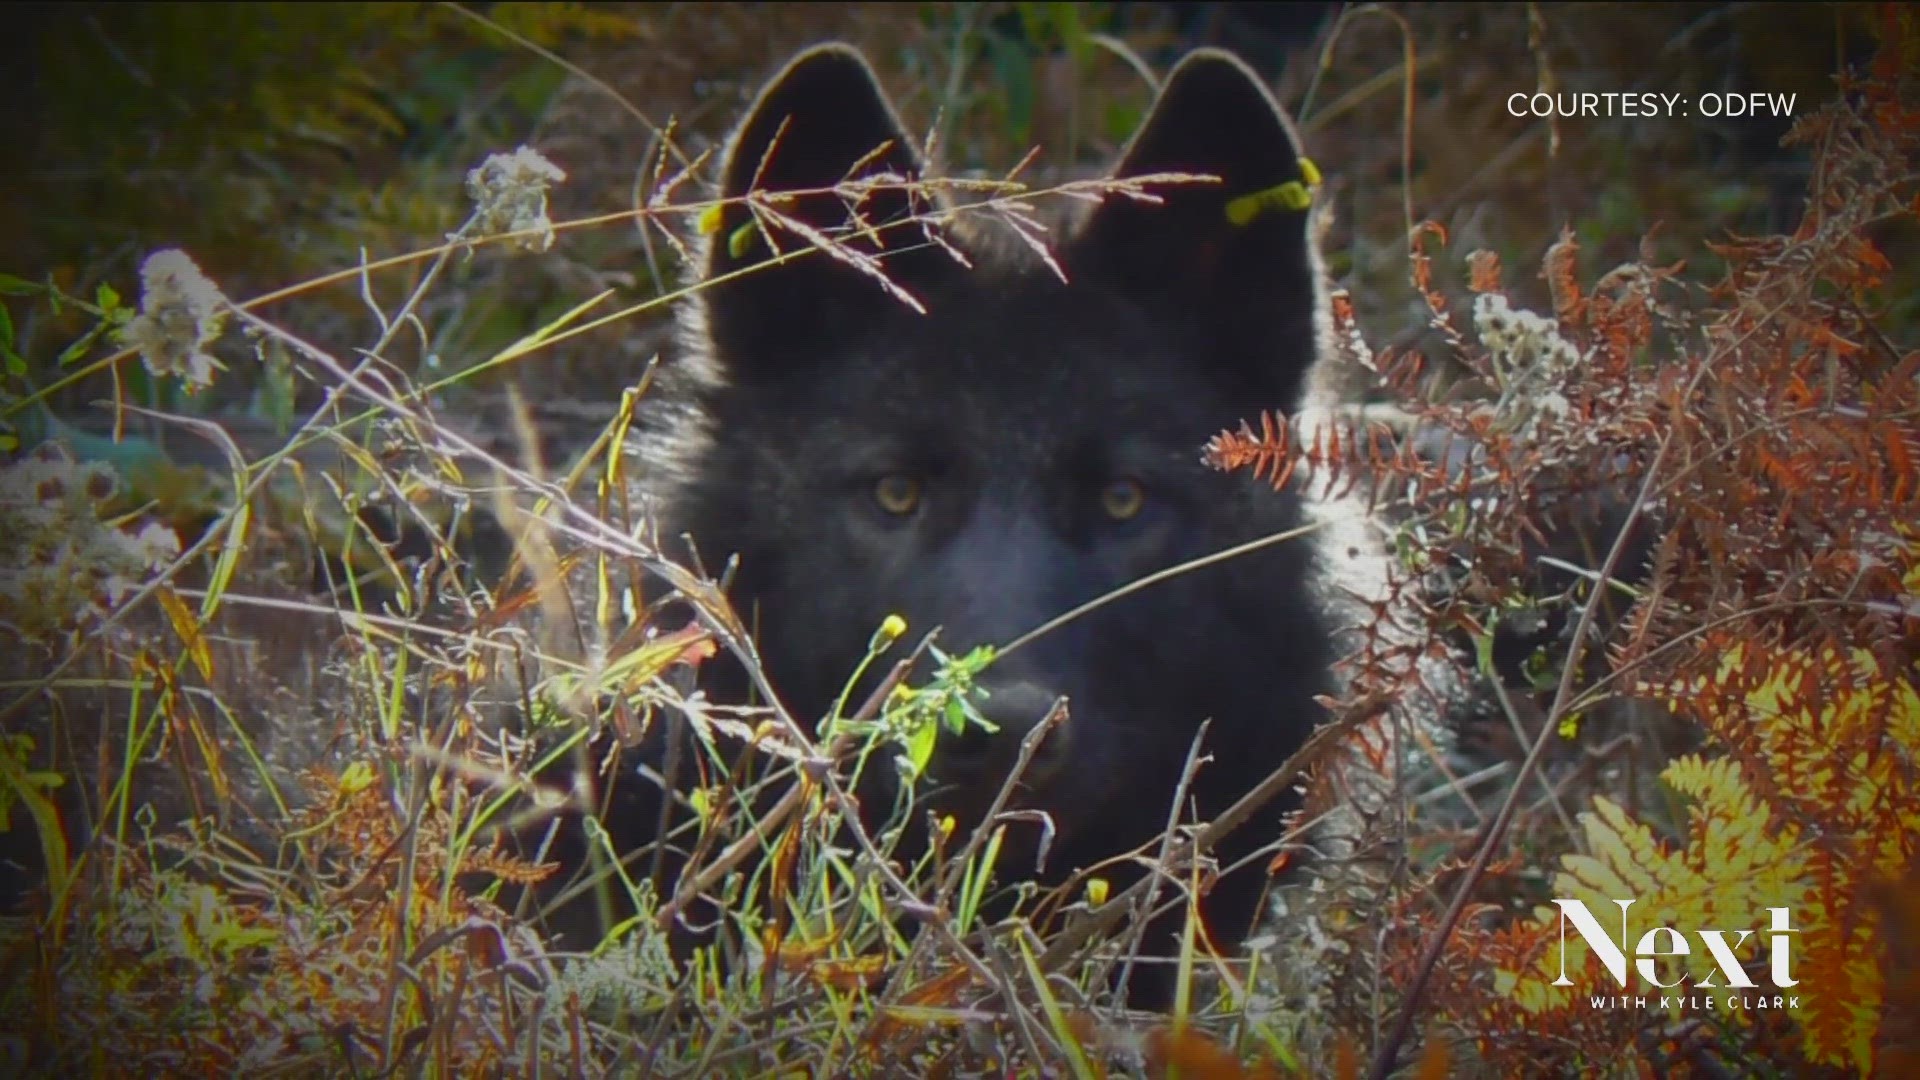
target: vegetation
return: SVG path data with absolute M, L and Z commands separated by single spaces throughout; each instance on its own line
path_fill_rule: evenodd
M 1335 723 L 1272 787 L 1310 776 L 1304 831 L 1370 776 L 1397 780 L 1352 851 L 1275 888 L 1287 910 L 1251 961 L 1215 956 L 1191 919 L 1173 1017 L 1130 1017 L 1103 990 L 1149 903 L 1188 905 L 1219 824 L 1162 845 L 1160 887 L 1113 896 L 1096 876 L 986 920 L 998 834 L 948 835 L 921 858 L 895 861 L 847 808 L 856 770 L 925 760 L 938 726 L 967 724 L 965 685 L 993 653 L 947 657 L 925 685 L 902 680 L 929 627 L 878 626 L 867 663 L 895 672 L 883 692 L 814 723 L 691 693 L 703 664 L 754 664 L 748 629 L 707 574 L 661 560 L 626 493 L 634 409 L 653 378 L 682 246 L 713 207 L 689 172 L 735 107 L 688 96 L 697 71 L 751 83 L 795 42 L 828 32 L 864 38 L 950 147 L 956 167 L 1022 161 L 1035 140 L 1063 167 L 1129 129 L 1148 93 L 1131 61 L 1188 43 L 1197 31 L 1153 4 L 749 10 L 535 4 L 459 7 L 153 6 L 43 31 L 46 58 L 106 47 L 129 85 L 42 68 L 43 153 L 88 168 L 84 185 L 28 184 L 37 227 L 3 217 L 17 274 L 1 278 L 0 844 L 33 874 L 8 889 L 0 1053 L 21 1071 L 428 1073 L 1290 1075 L 1903 1073 L 1920 1053 L 1913 989 L 1915 837 L 1920 833 L 1920 384 L 1914 228 L 1920 209 L 1920 21 L 1904 6 L 1789 11 L 1776 25 L 1836 47 L 1762 50 L 1780 83 L 1841 71 L 1789 133 L 1799 198 L 1678 128 L 1497 119 L 1517 57 L 1535 85 L 1615 86 L 1663 40 L 1683 55 L 1749 16 L 1719 6 L 1622 20 L 1553 9 L 1349 10 L 1283 82 L 1329 184 L 1343 383 L 1390 411 L 1259 418 L 1206 444 L 1215 465 L 1365 498 L 1392 528 L 1385 596 L 1357 637 Z M 578 870 L 509 843 L 586 804 L 552 778 L 595 738 L 683 720 L 699 738 L 691 864 L 674 881 L 590 860 L 638 912 L 584 957 L 553 952 L 522 889 Z M 1754 929 L 1773 905 L 1794 913 L 1799 1007 L 1595 1009 L 1561 970 L 1559 899 L 1637 898 L 1632 937 L 1650 927 Z M 1502 630 L 1548 624 L 1495 711 L 1460 736 L 1481 769 L 1427 742 L 1434 663 L 1501 672 Z M 1010 215 L 1119 187 L 1043 169 L 966 181 L 974 212 Z M 1632 530 L 1608 529 L 1584 559 L 1541 562 L 1542 536 L 1586 517 L 1657 524 L 1647 573 L 1631 573 Z M 727 911 L 722 947 L 678 964 L 664 931 L 702 895 Z M 695 622 L 661 626 L 653 581 L 693 607 Z M 1564 963 L 1600 971 L 1569 938 Z

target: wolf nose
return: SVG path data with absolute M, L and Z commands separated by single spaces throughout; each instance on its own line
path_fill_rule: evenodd
M 1017 763 L 1021 745 L 1030 733 L 1050 716 L 1060 696 L 1025 682 L 989 688 L 979 711 L 998 730 L 989 732 L 977 725 L 970 725 L 959 735 L 943 731 L 941 753 L 951 773 L 971 778 L 990 773 L 998 780 Z M 1022 779 L 1033 784 L 1045 778 L 1064 760 L 1069 724 L 1061 722 L 1048 732 L 1035 750 Z

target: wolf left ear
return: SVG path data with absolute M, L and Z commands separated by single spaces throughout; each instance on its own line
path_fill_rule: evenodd
M 1321 338 L 1324 306 L 1318 261 L 1309 231 L 1309 183 L 1292 125 L 1255 74 L 1230 53 L 1204 48 L 1186 56 L 1169 75 L 1156 103 L 1111 175 L 1120 178 L 1167 172 L 1208 174 L 1221 182 L 1161 186 L 1154 189 L 1165 201 L 1158 205 L 1110 195 L 1090 217 L 1069 252 L 1069 266 L 1078 276 L 1099 278 L 1145 304 L 1165 307 L 1200 335 L 1206 356 L 1282 408 L 1296 407 Z
M 854 250 L 881 258 L 888 278 L 912 292 L 915 281 L 932 270 L 925 238 L 917 226 L 878 227 L 910 217 L 914 207 L 905 191 L 889 187 L 868 192 L 854 204 L 871 231 L 847 231 L 850 199 L 829 189 L 883 172 L 914 179 L 923 163 L 866 60 L 850 46 L 829 43 L 800 53 L 764 88 L 728 146 L 722 170 L 721 198 L 737 201 L 753 190 L 769 194 L 808 192 L 774 202 L 774 213 L 757 217 L 742 202 L 728 202 L 706 226 L 709 235 L 705 274 L 708 281 L 741 271 L 753 271 L 702 289 L 709 331 L 733 377 L 742 378 L 798 372 L 825 334 L 849 325 L 880 305 L 899 304 L 870 276 L 813 247 L 800 232 L 783 227 L 778 218 L 789 218 Z M 776 256 L 794 256 L 769 267 Z

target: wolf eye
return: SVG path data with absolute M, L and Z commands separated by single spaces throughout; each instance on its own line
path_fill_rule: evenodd
M 1101 495 L 1102 508 L 1109 517 L 1117 521 L 1127 521 L 1138 515 L 1144 506 L 1145 494 L 1140 482 L 1130 479 L 1120 479 L 1109 482 L 1102 488 Z
M 914 512 L 921 502 L 921 486 L 919 481 L 913 477 L 900 474 L 891 474 L 881 478 L 875 485 L 873 494 L 876 502 L 886 513 L 898 517 L 904 517 Z

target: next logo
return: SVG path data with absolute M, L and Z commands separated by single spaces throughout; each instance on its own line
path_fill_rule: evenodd
M 1573 986 L 1565 970 L 1566 925 L 1570 922 L 1622 990 L 1627 987 L 1627 913 L 1636 900 L 1613 899 L 1620 910 L 1620 930 L 1617 942 L 1610 937 L 1583 900 L 1554 899 L 1561 912 L 1561 970 L 1553 986 Z M 1634 948 L 1638 974 L 1656 987 L 1672 987 L 1686 981 L 1684 974 L 1664 983 L 1658 976 L 1657 958 L 1690 956 L 1691 947 L 1686 933 L 1673 927 L 1655 926 L 1641 935 Z M 1717 965 L 1729 988 L 1750 988 L 1756 986 L 1734 951 L 1757 931 L 1746 929 L 1735 931 L 1700 929 L 1693 931 Z M 1768 930 L 1771 980 L 1776 987 L 1793 987 L 1799 982 L 1790 975 L 1790 935 L 1800 932 L 1791 927 L 1788 908 L 1771 906 Z M 1717 988 L 1711 974 L 1693 985 L 1702 988 Z

